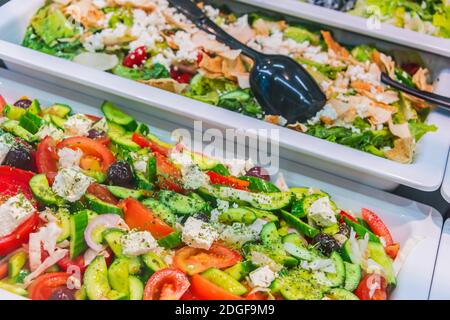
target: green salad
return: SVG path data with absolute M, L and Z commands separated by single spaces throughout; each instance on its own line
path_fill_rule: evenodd
M 323 109 L 304 123 L 288 123 L 282 116 L 266 114 L 254 97 L 249 85 L 249 75 L 253 62 L 236 50 L 231 49 L 197 28 L 164 0 L 125 0 L 57 0 L 49 1 L 33 16 L 23 40 L 24 46 L 102 70 L 145 84 L 183 95 L 190 98 L 260 119 L 326 140 L 354 148 L 402 163 L 412 163 L 416 144 L 423 135 L 436 130 L 436 126 L 426 124 L 426 119 L 431 107 L 426 103 L 384 85 L 380 82 L 381 72 L 386 72 L 393 78 L 412 87 L 432 92 L 432 86 L 428 83 L 428 70 L 417 65 L 403 69 L 391 57 L 373 47 L 363 45 L 350 48 L 342 46 L 334 40 L 330 32 L 323 30 L 310 30 L 299 24 L 289 24 L 285 21 L 256 13 L 252 13 L 239 16 L 203 3 L 198 3 L 208 16 L 237 39 L 251 47 L 264 53 L 288 55 L 305 67 L 315 79 L 327 96 L 327 103 Z

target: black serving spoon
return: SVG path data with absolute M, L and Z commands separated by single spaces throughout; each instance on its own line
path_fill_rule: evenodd
M 410 95 L 424 100 L 431 103 L 436 104 L 436 106 L 449 110 L 450 110 L 450 98 L 437 94 L 424 91 L 409 87 L 405 85 L 390 78 L 384 71 L 381 75 L 381 82 L 394 88 L 398 90 L 406 93 Z
M 250 74 L 250 85 L 255 97 L 268 115 L 280 115 L 287 119 L 288 123 L 303 122 L 312 117 L 323 108 L 326 102 L 326 97 L 318 85 L 312 77 L 302 66 L 292 59 L 283 55 L 269 55 L 263 54 L 241 43 L 222 29 L 206 16 L 207 15 L 190 0 L 169 0 L 169 2 L 189 19 L 200 29 L 214 35 L 217 39 L 233 49 L 237 50 L 241 50 L 243 54 L 249 57 L 255 62 Z

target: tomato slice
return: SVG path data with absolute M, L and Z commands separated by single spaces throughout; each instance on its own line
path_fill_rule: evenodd
M 158 271 L 153 274 L 149 279 L 145 287 L 143 300 L 179 300 L 185 293 L 188 289 L 190 285 L 188 277 L 181 271 L 176 269 L 167 268 Z
M 265 292 L 258 291 L 251 293 L 250 293 L 246 295 L 246 299 L 249 300 L 268 300 L 269 295 Z
M 172 233 L 174 229 L 160 219 L 151 211 L 143 205 L 138 201 L 132 198 L 129 198 L 119 203 L 119 207 L 123 208 L 124 214 L 124 219 L 127 225 L 132 229 L 137 229 L 143 231 L 149 231 L 155 238 L 159 239 L 168 235 Z
M 67 256 L 57 262 L 57 264 L 61 270 L 66 271 L 71 267 L 77 267 L 80 271 L 83 274 L 86 268 L 84 258 L 82 255 L 75 258 L 76 259 L 71 260 L 68 254 Z
M 229 176 L 224 176 L 212 171 L 208 171 L 207 173 L 210 178 L 212 184 L 216 184 L 223 185 L 237 189 L 244 190 L 248 190 L 248 186 L 251 185 L 249 181 L 242 180 L 235 177 Z
M 372 231 L 378 236 L 384 239 L 385 243 L 385 246 L 390 246 L 395 243 L 394 242 L 390 232 L 386 225 L 384 223 L 376 214 L 369 210 L 365 208 L 363 208 L 361 214 L 362 212 L 362 217 L 367 223 Z
M 30 285 L 29 290 L 29 298 L 33 300 L 48 300 L 51 296 L 55 290 L 63 286 L 66 286 L 68 278 L 70 277 L 70 274 L 62 272 L 57 272 L 53 273 L 49 273 L 42 275 L 34 280 L 34 282 Z
M 369 274 L 364 276 L 358 286 L 354 293 L 358 296 L 359 299 L 364 300 L 387 300 L 387 281 L 381 275 L 375 274 Z
M 183 194 L 187 192 L 181 185 L 180 181 L 182 176 L 179 168 L 175 166 L 172 162 L 170 162 L 168 158 L 163 155 L 159 153 L 155 153 L 157 171 L 158 185 L 160 189 L 174 191 L 178 193 L 183 193 Z
M 11 197 L 16 195 L 17 193 L 21 192 L 31 201 L 33 197 L 30 186 L 29 187 L 29 182 L 34 175 L 34 173 L 29 171 L 7 166 L 0 166 L 0 203 Z
M 39 223 L 39 217 L 37 213 L 35 213 L 26 220 L 19 226 L 10 234 L 0 238 L 0 256 L 5 256 L 10 253 L 19 248 L 23 244 L 27 242 L 29 238 L 30 233 L 34 232 L 37 228 Z
M 80 167 L 85 170 L 95 171 L 99 172 L 102 171 L 102 167 L 101 163 L 98 158 L 88 155 L 83 155 L 80 160 Z
M 193 74 L 176 70 L 172 67 L 170 70 L 170 77 L 174 80 L 180 83 L 187 84 L 189 84 L 193 76 Z
M 390 245 L 385 247 L 385 252 L 394 260 L 395 260 L 397 256 L 400 249 L 400 244 L 398 243 L 394 243 Z
M 87 192 L 95 196 L 101 200 L 108 203 L 115 205 L 117 205 L 119 201 L 117 199 L 105 186 L 95 183 L 93 183 L 88 187 Z
M 102 171 L 106 172 L 112 163 L 114 163 L 116 160 L 112 152 L 103 144 L 95 140 L 85 137 L 72 137 L 64 140 L 59 143 L 56 148 L 60 149 L 66 147 L 73 149 L 79 149 L 86 155 L 92 156 L 97 158 L 101 160 L 102 166 Z
M 0 113 L 4 112 L 3 111 L 4 106 L 7 104 L 6 101 L 2 96 L 1 94 L 0 97 Z
M 354 223 L 359 223 L 356 218 L 345 212 L 346 211 L 341 210 L 340 213 L 339 222 L 343 224 L 345 223 L 344 218 L 344 217 L 351 221 L 356 222 Z
M 53 138 L 47 135 L 37 146 L 36 161 L 36 165 L 38 173 L 42 173 L 57 172 L 58 170 L 58 156 L 56 150 L 56 143 Z
M 200 300 L 196 295 L 195 296 L 189 288 L 183 295 L 180 299 L 181 300 Z
M 8 273 L 8 262 L 3 262 L 5 263 L 0 264 L 0 280 L 6 277 L 7 277 Z
M 138 67 L 142 65 L 147 58 L 147 54 L 146 47 L 144 46 L 140 46 L 128 54 L 123 60 L 122 64 L 127 67 L 130 68 Z
M 194 248 L 186 246 L 176 251 L 173 262 L 175 267 L 183 271 L 189 275 L 193 275 L 214 267 L 220 269 L 229 267 L 242 260 L 241 255 L 236 251 L 217 243 L 214 243 L 209 250 Z
M 160 145 L 153 141 L 143 136 L 136 133 L 134 133 L 132 137 L 133 142 L 134 142 L 143 148 L 148 148 L 153 152 L 158 153 L 167 157 L 170 153 L 171 149 Z
M 242 298 L 229 292 L 213 283 L 200 275 L 197 274 L 192 276 L 191 281 L 191 290 L 195 296 L 196 296 L 201 300 L 242 300 Z

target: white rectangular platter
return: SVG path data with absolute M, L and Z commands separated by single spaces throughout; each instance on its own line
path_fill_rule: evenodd
M 329 193 L 341 207 L 357 212 L 364 206 L 377 212 L 390 228 L 394 238 L 403 246 L 411 239 L 416 239 L 420 240 L 412 249 L 407 257 L 398 277 L 398 285 L 390 298 L 395 299 L 424 299 L 428 298 L 442 224 L 442 217 L 436 210 L 428 206 L 349 181 L 281 158 L 280 166 L 289 185 L 318 187 Z M 93 114 L 99 114 L 97 106 L 101 104 L 102 99 L 88 96 L 19 75 L 0 69 L 0 93 L 8 100 L 14 100 L 24 95 L 40 99 L 45 105 L 55 101 L 68 104 L 77 112 Z M 135 112 L 130 113 L 137 118 L 151 125 L 151 131 L 168 141 L 171 132 L 178 127 L 176 124 Z M 14 298 L 10 294 L 6 295 L 0 291 L 0 300 Z
M 430 300 L 450 300 L 450 220 L 446 220 L 446 221 L 443 227 L 440 243 L 438 256 L 436 262 L 430 295 Z
M 446 201 L 450 203 L 450 155 L 447 162 L 447 166 L 443 182 L 441 188 L 441 194 Z
M 212 106 L 152 87 L 79 65 L 20 46 L 21 41 L 30 18 L 45 0 L 26 1 L 14 0 L 0 8 L 0 15 L 4 18 L 0 19 L 0 56 L 10 69 L 41 79 L 98 96 L 108 96 L 110 100 L 125 105 L 128 110 L 167 119 L 187 127 L 193 127 L 193 120 L 200 120 L 204 122 L 204 127 L 215 127 L 223 130 L 227 128 L 279 129 L 280 151 L 283 157 L 374 187 L 387 190 L 392 190 L 401 184 L 425 191 L 437 190 L 442 183 L 449 142 L 447 114 L 436 110 L 429 115 L 429 122 L 435 124 L 440 128 L 438 132 L 426 135 L 418 145 L 417 152 L 413 164 L 401 164 L 366 153 L 277 126 L 230 111 Z M 442 72 L 439 59 L 430 59 L 438 93 L 445 93 L 444 88 L 450 86 L 450 72 Z M 335 29 L 342 37 L 353 38 L 355 34 Z M 228 5 L 242 7 L 242 3 L 227 1 Z M 377 39 L 375 44 L 389 45 Z

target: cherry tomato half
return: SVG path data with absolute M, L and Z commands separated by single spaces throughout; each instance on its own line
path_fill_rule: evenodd
M 190 285 L 188 277 L 184 273 L 179 270 L 175 269 L 167 268 L 168 269 L 163 269 L 156 272 L 150 277 L 146 285 L 144 292 L 143 300 L 179 300 L 185 293 L 188 289 Z

